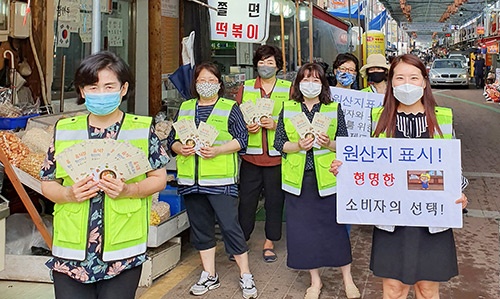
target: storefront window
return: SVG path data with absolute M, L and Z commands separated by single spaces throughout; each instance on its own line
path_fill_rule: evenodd
M 316 18 L 313 21 L 313 59 L 316 61 L 322 61 L 328 63 L 330 68 L 338 53 L 344 53 L 348 51 L 347 38 L 347 32 L 324 21 Z M 309 62 L 310 58 L 309 51 L 309 30 L 308 26 L 301 26 L 301 55 L 303 63 Z
M 64 98 L 74 98 L 76 95 L 73 84 L 74 75 L 76 70 L 83 58 L 91 54 L 92 22 L 92 0 L 84 0 L 78 1 L 66 0 L 61 0 L 56 8 L 54 26 L 55 41 L 54 50 L 54 77 L 52 85 L 52 99 L 58 100 L 60 96 L 63 75 L 64 77 Z M 133 54 L 135 48 L 131 25 L 133 23 L 131 19 L 134 0 L 101 0 L 101 50 L 107 50 L 115 53 L 127 62 L 133 67 Z M 66 56 L 64 76 L 62 73 L 62 64 L 63 56 Z

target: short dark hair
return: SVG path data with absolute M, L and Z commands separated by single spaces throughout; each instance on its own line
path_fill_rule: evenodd
M 125 84 L 127 81 L 129 85 L 127 93 L 123 96 L 122 100 L 124 101 L 133 96 L 135 91 L 135 79 L 129 67 L 125 62 L 125 61 L 112 52 L 106 51 L 102 51 L 86 57 L 81 63 L 75 73 L 74 84 L 78 95 L 77 104 L 82 105 L 86 100 L 82 97 L 81 91 L 85 86 L 97 83 L 99 79 L 98 74 L 102 69 L 107 69 L 115 73 L 121 85 Z
M 201 71 L 205 69 L 206 70 L 210 72 L 215 76 L 216 76 L 219 82 L 220 86 L 220 88 L 218 94 L 221 98 L 224 94 L 225 88 L 221 73 L 217 66 L 214 63 L 210 62 L 203 62 L 197 65 L 196 65 L 193 76 L 192 80 L 191 89 L 191 93 L 193 97 L 199 99 L 200 96 L 196 89 L 196 80 L 198 77 Z
M 359 75 L 359 61 L 356 56 L 350 53 L 342 53 L 338 54 L 332 66 L 333 70 L 337 69 L 339 67 L 343 64 L 348 61 L 350 61 L 354 62 L 356 71 L 356 76 L 355 80 L 351 86 L 351 88 L 354 88 L 354 85 L 357 84 Z M 334 85 L 338 84 L 335 76 L 333 77 Z
M 332 102 L 331 97 L 329 84 L 324 71 L 323 67 L 317 63 L 307 63 L 302 65 L 298 72 L 295 80 L 292 87 L 292 99 L 298 102 L 304 102 L 304 98 L 302 93 L 300 90 L 300 83 L 305 76 L 306 72 L 310 74 L 317 74 L 322 84 L 322 90 L 319 96 L 319 99 L 322 104 L 328 104 Z
M 253 59 L 253 63 L 254 67 L 257 67 L 259 61 L 274 56 L 278 70 L 281 70 L 283 66 L 282 53 L 282 52 L 278 47 L 270 45 L 260 45 L 255 52 Z
M 339 54 L 338 54 L 332 66 L 333 69 L 336 69 L 343 64 L 348 61 L 351 61 L 355 63 L 356 72 L 359 73 L 359 61 L 357 58 L 357 57 L 350 53 L 341 53 Z

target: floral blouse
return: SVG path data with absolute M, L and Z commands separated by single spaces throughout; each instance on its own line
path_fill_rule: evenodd
M 70 260 L 54 257 L 45 264 L 51 270 L 66 274 L 75 280 L 84 283 L 92 283 L 106 279 L 112 278 L 126 270 L 140 265 L 146 261 L 146 254 L 142 254 L 125 260 L 106 262 L 102 261 L 103 225 L 103 208 L 104 194 L 100 192 L 94 198 L 90 199 L 90 214 L 87 252 L 85 260 L 81 261 Z M 149 161 L 153 169 L 159 169 L 165 167 L 169 160 L 165 150 L 161 145 L 159 139 L 151 125 L 149 143 Z M 118 122 L 105 129 L 89 126 L 89 139 L 100 139 L 109 138 L 116 139 L 122 122 Z M 56 180 L 55 171 L 54 144 L 52 143 L 40 173 L 41 179 L 47 181 Z

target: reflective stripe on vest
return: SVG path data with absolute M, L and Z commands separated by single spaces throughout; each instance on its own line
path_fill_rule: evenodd
M 443 138 L 436 129 L 434 132 L 434 138 L 438 138 L 449 139 L 453 138 L 453 117 L 451 108 L 441 107 L 435 107 L 436 119 L 441 130 L 443 135 Z M 371 125 L 372 123 L 372 135 L 373 135 L 383 110 L 383 107 L 379 107 L 375 108 L 372 108 L 371 116 L 372 120 Z M 378 137 L 384 138 L 387 135 L 383 131 Z
M 104 229 L 102 250 L 104 261 L 124 259 L 139 255 L 145 252 L 149 225 L 149 214 L 151 203 L 151 197 L 140 198 L 125 198 L 118 200 L 114 200 L 105 195 L 104 201 L 103 225 Z M 54 217 L 53 254 L 58 257 L 76 260 L 84 260 L 87 246 L 88 230 L 88 221 L 90 209 L 90 201 L 79 203 L 55 204 L 54 209 Z M 88 139 L 88 133 L 87 114 L 69 119 L 60 120 L 56 125 L 55 154 L 59 153 L 66 148 L 84 141 Z M 120 142 L 125 140 L 142 150 L 149 157 L 149 135 L 152 118 L 125 114 L 117 139 Z M 63 178 L 63 185 L 68 186 L 74 184 L 60 164 L 56 162 L 56 178 Z M 138 182 L 146 178 L 144 174 L 127 181 L 127 183 Z M 137 133 L 142 132 L 142 137 Z
M 275 101 L 272 115 L 272 119 L 276 122 L 278 121 L 283 102 L 289 100 L 289 95 L 291 84 L 291 82 L 285 80 L 278 79 L 269 98 Z M 246 154 L 253 155 L 259 155 L 263 153 L 262 136 L 262 130 L 260 130 L 256 133 L 249 133 L 249 139 Z M 255 105 L 257 99 L 261 98 L 261 91 L 259 88 L 255 88 L 255 79 L 250 80 L 246 80 L 244 84 L 244 91 L 242 99 L 242 103 L 252 100 Z M 267 136 L 268 152 L 269 156 L 279 156 L 282 154 L 274 148 L 275 130 L 267 130 L 266 138 Z
M 236 183 L 237 177 L 237 153 L 219 155 L 211 159 L 207 159 L 194 155 L 186 157 L 179 155 L 176 156 L 178 175 L 178 181 L 180 185 L 186 185 L 190 186 L 194 185 L 197 181 L 200 186 L 213 186 L 228 185 Z M 206 122 L 214 127 L 218 130 L 219 134 L 213 146 L 219 146 L 228 142 L 234 139 L 229 132 L 228 125 L 230 112 L 235 102 L 231 100 L 220 98 L 216 103 L 211 113 Z M 183 119 L 187 119 L 194 120 L 197 99 L 192 99 L 182 103 L 179 111 L 178 120 Z M 177 133 L 175 138 L 178 139 Z M 196 166 L 196 158 L 198 162 Z
M 282 189 L 288 192 L 300 196 L 306 160 L 306 151 L 302 150 L 295 153 L 287 153 L 286 158 L 282 158 Z M 332 161 L 336 158 L 336 154 L 328 149 L 324 148 L 317 149 L 313 147 L 314 161 L 314 168 L 318 186 L 319 195 L 323 197 L 336 193 L 336 177 L 329 172 L 329 168 Z M 290 120 L 290 118 L 302 112 L 301 103 L 295 102 L 285 102 L 283 114 L 285 129 L 287 135 L 290 142 L 299 142 L 299 136 Z M 327 133 L 330 138 L 334 140 L 337 129 L 337 115 L 338 103 L 331 103 L 327 105 L 322 104 L 319 113 L 323 114 L 331 118 L 331 121 Z

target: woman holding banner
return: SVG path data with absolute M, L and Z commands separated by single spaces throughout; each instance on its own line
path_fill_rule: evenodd
M 452 230 L 447 228 L 396 226 L 378 226 L 374 227 L 370 268 L 375 275 L 383 278 L 383 298 L 406 298 L 411 285 L 415 287 L 416 298 L 439 298 L 439 282 L 448 280 L 458 274 L 457 260 L 455 244 Z M 425 66 L 416 56 L 406 54 L 395 58 L 389 71 L 387 91 L 383 107 L 372 109 L 372 131 L 374 137 L 407 138 L 452 138 L 452 112 L 450 108 L 437 107 L 431 89 Z M 330 171 L 336 175 L 339 171 L 340 161 L 336 160 L 331 163 Z M 461 198 L 455 201 L 464 208 L 467 204 L 467 199 L 463 193 Z M 467 185 L 467 181 L 462 179 L 462 190 Z
M 292 87 L 292 101 L 285 101 L 278 123 L 274 147 L 282 153 L 282 188 L 285 192 L 285 202 L 288 258 L 287 265 L 291 268 L 301 270 L 309 270 L 311 277 L 311 286 L 306 290 L 305 299 L 318 299 L 322 286 L 319 267 L 341 267 L 346 294 L 348 298 L 360 298 L 360 294 L 352 279 L 351 272 L 352 257 L 349 236 L 345 226 L 336 222 L 336 179 L 328 173 L 330 161 L 335 158 L 335 137 L 340 136 L 347 136 L 347 130 L 340 104 L 331 102 L 329 86 L 322 67 L 317 64 L 309 63 L 302 66 Z M 301 128 L 311 127 L 315 119 L 323 118 L 324 133 L 312 134 L 300 129 L 301 135 L 297 131 L 300 116 L 303 120 Z

